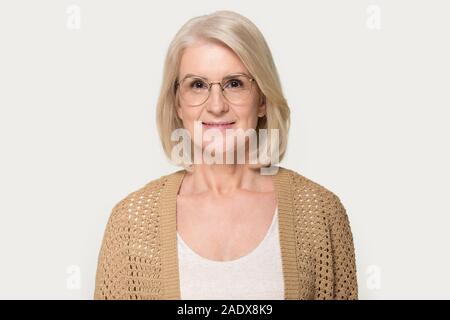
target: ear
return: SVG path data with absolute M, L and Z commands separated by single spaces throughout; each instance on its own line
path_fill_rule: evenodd
M 177 105 L 176 107 L 176 111 L 178 116 L 182 121 L 183 119 L 181 107 Z
M 178 95 L 176 95 L 175 102 L 175 107 L 178 117 L 182 120 L 183 120 L 182 111 L 180 104 L 179 105 Z
M 258 117 L 262 117 L 266 115 L 266 100 L 265 96 L 261 94 L 259 101 L 258 112 Z

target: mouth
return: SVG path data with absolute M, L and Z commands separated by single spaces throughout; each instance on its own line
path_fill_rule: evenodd
M 202 126 L 205 128 L 209 129 L 210 128 L 214 128 L 223 129 L 232 128 L 235 123 L 236 122 L 202 122 Z

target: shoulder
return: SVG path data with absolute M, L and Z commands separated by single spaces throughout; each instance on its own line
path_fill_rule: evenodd
M 151 180 L 134 190 L 128 193 L 114 205 L 110 216 L 109 220 L 119 220 L 123 221 L 132 218 L 136 219 L 138 215 L 144 215 L 147 213 L 151 213 L 155 211 L 159 205 L 162 194 L 173 179 L 180 175 L 183 170 L 180 170 Z
M 303 197 L 307 196 L 307 197 L 316 201 L 325 201 L 336 200 L 340 198 L 331 190 L 327 187 L 320 183 L 311 179 L 300 173 L 291 169 L 286 168 L 282 168 L 283 171 L 285 171 L 289 178 L 290 183 L 292 183 L 292 190 L 295 195 L 302 195 Z
M 291 169 L 283 168 L 287 175 L 291 185 L 292 199 L 294 205 L 299 211 L 313 213 L 322 219 L 326 219 L 327 223 L 332 223 L 337 219 L 346 218 L 346 210 L 341 200 L 338 195 L 327 187 L 320 183 L 311 179 L 300 173 Z

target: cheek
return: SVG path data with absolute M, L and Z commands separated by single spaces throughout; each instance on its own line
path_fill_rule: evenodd
M 257 113 L 256 107 L 252 108 L 239 110 L 238 112 L 237 112 L 239 120 L 239 127 L 243 129 L 256 128 L 256 126 L 258 122 L 258 111 Z
M 189 129 L 190 131 L 191 127 L 193 130 L 194 123 L 194 119 L 195 121 L 198 117 L 196 110 L 195 110 L 191 108 L 186 108 L 180 107 L 178 110 L 178 114 L 182 120 L 184 128 Z

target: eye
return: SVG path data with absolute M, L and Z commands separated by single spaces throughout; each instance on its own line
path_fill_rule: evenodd
M 232 88 L 238 88 L 242 87 L 243 83 L 242 80 L 238 79 L 232 79 L 228 81 L 225 85 L 225 87 Z
M 192 80 L 192 82 L 190 84 L 190 88 L 195 89 L 206 89 L 208 87 L 206 83 L 204 81 L 197 79 L 196 80 Z

